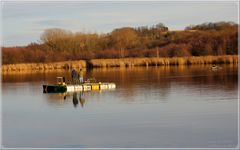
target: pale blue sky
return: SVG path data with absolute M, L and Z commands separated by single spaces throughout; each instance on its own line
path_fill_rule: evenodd
M 160 22 L 162 22 L 172 30 L 180 30 L 191 24 L 199 24 L 204 22 L 231 21 L 238 22 L 238 7 L 237 2 L 73 2 L 69 3 L 65 2 L 8 2 L 4 2 L 2 6 L 2 22 L 3 46 L 19 46 L 26 45 L 32 42 L 39 42 L 40 36 L 46 28 L 61 28 L 73 31 L 74 32 L 94 32 L 103 33 L 110 32 L 115 28 L 127 26 L 133 27 L 144 26 L 151 26 Z

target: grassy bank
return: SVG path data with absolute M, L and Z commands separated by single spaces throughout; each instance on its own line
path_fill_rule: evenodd
M 107 67 L 124 67 L 145 66 L 159 66 L 180 65 L 190 65 L 199 64 L 203 65 L 214 64 L 238 64 L 238 55 L 228 55 L 224 56 L 210 56 L 188 57 L 174 57 L 170 58 L 166 57 L 138 58 L 134 58 L 112 59 L 94 59 L 86 61 L 82 60 L 76 61 L 66 61 L 62 62 L 46 63 L 39 63 L 19 64 L 15 64 L 3 65 L 2 68 L 2 73 L 15 72 L 39 71 L 67 70 L 75 68 L 77 69 L 82 68 L 86 68 Z
M 146 58 L 133 58 L 113 59 L 94 59 L 89 61 L 88 64 L 91 67 L 122 67 L 141 66 L 161 66 L 178 65 L 182 65 L 207 64 L 237 64 L 238 62 L 238 55 L 229 55 L 227 56 L 206 56 L 192 57 L 174 57 L 170 58 L 166 57 L 162 57 L 156 58 L 158 57 Z
M 2 65 L 2 73 L 13 72 L 20 72 L 37 71 L 44 71 L 61 70 L 68 70 L 74 68 L 78 69 L 79 68 L 86 68 L 86 65 L 87 67 L 86 61 L 80 60 L 78 61 L 66 61 L 62 62 L 44 63 L 36 63 L 18 64 L 14 64 Z

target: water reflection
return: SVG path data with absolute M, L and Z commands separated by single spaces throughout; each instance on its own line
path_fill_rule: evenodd
M 129 86 L 129 80 L 137 81 L 141 80 L 158 81 L 164 80 L 167 78 L 172 78 L 187 77 L 189 78 L 199 76 L 225 75 L 230 73 L 237 74 L 238 69 L 238 65 L 225 65 L 221 66 L 221 69 L 217 70 L 212 70 L 210 66 L 201 66 L 195 65 L 197 66 L 180 66 L 152 67 L 144 68 L 146 67 L 123 68 L 103 68 L 88 70 L 86 73 L 86 78 L 94 77 L 99 81 L 104 82 L 115 81 L 124 85 Z M 12 83 L 21 82 L 37 82 L 42 81 L 47 82 L 51 82 L 55 83 L 57 76 L 65 76 L 67 81 L 71 80 L 71 71 L 55 71 L 53 72 L 38 72 L 18 74 L 2 74 L 2 82 L 7 83 L 14 82 Z
M 80 105 L 83 108 L 86 102 L 86 99 L 84 97 L 84 92 L 76 92 L 72 93 L 67 92 L 63 93 L 48 93 L 44 95 L 47 96 L 47 99 L 50 104 L 58 105 L 62 105 L 66 104 L 71 101 L 74 107 L 76 108 Z
M 82 109 L 85 103 L 85 99 L 83 97 L 83 92 L 80 92 L 79 95 L 79 101 L 81 105 Z
M 83 92 L 79 92 L 79 99 L 78 98 L 78 93 L 76 92 L 74 92 L 73 95 L 73 104 L 75 108 L 76 108 L 79 103 L 80 103 L 81 107 L 83 108 L 85 103 L 85 99 L 83 97 Z
M 75 108 L 77 107 L 78 103 L 77 92 L 74 92 L 73 95 L 73 104 Z
M 203 65 L 199 66 L 182 66 L 150 67 L 146 68 L 144 67 L 122 68 L 104 68 L 88 70 L 86 73 L 86 78 L 95 77 L 97 81 L 104 82 L 112 82 L 116 83 L 117 87 L 117 91 L 115 95 L 122 97 L 122 101 L 131 103 L 140 100 L 135 96 L 144 93 L 145 93 L 146 100 L 152 100 L 147 98 L 149 93 L 150 93 L 155 97 L 162 101 L 168 100 L 169 95 L 174 88 L 186 89 L 191 90 L 203 90 L 207 93 L 208 92 L 231 92 L 235 91 L 238 87 L 238 65 L 222 65 L 220 69 L 216 70 L 212 70 L 211 66 Z M 48 83 L 55 83 L 56 76 L 65 76 L 67 81 L 71 81 L 71 72 L 67 71 L 58 72 L 49 72 L 35 73 L 15 75 L 10 75 L 12 74 L 2 76 L 3 88 L 3 93 L 6 88 L 5 87 L 11 85 L 8 83 L 17 83 L 36 84 L 40 88 L 41 84 Z M 62 94 L 62 101 L 53 94 L 49 94 L 50 99 L 52 101 L 56 101 L 56 103 L 64 103 L 64 99 L 70 99 L 71 102 L 74 102 L 74 106 L 78 107 L 77 106 L 85 102 L 83 98 L 83 93 L 72 94 L 66 93 L 68 94 Z M 147 90 L 148 92 L 142 92 Z M 72 97 L 76 96 L 77 98 Z
M 127 103 L 139 102 L 143 100 L 139 95 L 146 97 L 144 101 L 149 101 L 153 100 L 148 98 L 150 94 L 158 100 L 164 102 L 168 100 L 172 92 L 178 89 L 188 89 L 188 92 L 201 91 L 205 91 L 205 93 L 214 93 L 218 92 L 220 93 L 225 92 L 235 94 L 238 87 L 238 72 L 237 66 L 223 65 L 220 69 L 212 71 L 211 66 L 182 66 L 176 67 L 172 66 L 166 67 L 150 67 L 146 68 L 142 67 L 128 68 L 105 68 L 88 70 L 85 78 L 94 77 L 99 81 L 106 82 L 112 82 L 116 83 L 117 87 L 115 94 L 115 96 L 122 97 L 120 101 Z M 23 86 L 27 88 L 31 85 L 36 85 L 40 90 L 43 83 L 54 83 L 56 76 L 65 76 L 68 82 L 71 78 L 71 72 L 52 72 L 50 73 L 33 74 L 11 75 L 3 75 L 3 92 L 9 88 L 15 92 L 19 91 L 19 86 Z M 64 101 L 72 102 L 75 107 L 79 106 L 83 107 L 85 104 L 85 98 L 89 98 L 93 101 L 92 96 L 96 96 L 91 92 L 86 96 L 86 94 L 80 93 L 47 94 L 47 100 L 51 103 L 60 104 L 67 103 Z
M 65 76 L 67 81 L 71 79 L 70 72 L 37 73 L 33 74 L 17 75 L 4 75 L 2 82 L 3 104 L 3 133 L 4 145 L 8 147 L 80 147 L 105 147 L 109 146 L 116 147 L 209 147 L 233 147 L 237 142 L 237 120 L 238 74 L 237 66 L 224 66 L 220 69 L 214 71 L 206 66 L 191 66 L 187 67 L 153 67 L 97 69 L 88 70 L 86 77 L 95 77 L 98 81 L 107 82 L 115 82 L 117 86 L 116 90 L 110 91 L 96 91 L 69 93 L 42 93 L 42 83 L 48 83 L 55 82 L 56 76 Z M 214 143 L 220 143 L 215 146 Z

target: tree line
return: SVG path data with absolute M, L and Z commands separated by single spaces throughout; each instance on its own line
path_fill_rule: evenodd
M 2 63 L 5 64 L 19 63 L 40 62 L 50 62 L 72 60 L 79 60 L 81 59 L 86 60 L 96 58 L 114 58 L 137 57 L 173 57 L 194 56 L 217 55 L 229 55 L 238 54 L 238 24 L 231 22 L 218 22 L 214 23 L 205 23 L 198 25 L 191 25 L 185 28 L 185 30 L 179 31 L 169 31 L 167 27 L 164 24 L 160 23 L 150 27 L 146 26 L 138 27 L 134 28 L 130 27 L 126 27 L 115 29 L 112 32 L 104 34 L 78 32 L 74 33 L 67 30 L 55 28 L 45 30 L 41 35 L 39 43 L 32 43 L 26 46 L 20 47 L 2 47 Z

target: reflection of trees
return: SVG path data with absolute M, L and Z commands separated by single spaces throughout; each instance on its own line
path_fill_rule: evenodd
M 125 97 L 123 100 L 130 101 L 134 100 L 135 95 L 142 90 L 158 90 L 158 94 L 162 97 L 167 97 L 169 93 L 172 84 L 181 86 L 183 85 L 187 88 L 191 89 L 194 88 L 198 88 L 203 86 L 210 91 L 217 90 L 233 90 L 237 88 L 237 66 L 222 65 L 222 69 L 215 71 L 211 70 L 211 66 L 205 65 L 198 66 L 196 65 L 191 66 L 177 66 L 155 67 L 143 67 L 123 68 L 93 69 L 90 75 L 95 77 L 101 81 L 112 81 L 116 83 L 118 91 L 123 93 L 119 94 Z M 127 90 L 119 90 L 120 89 L 128 89 Z M 216 86 L 210 86 L 214 84 Z
M 2 82 L 14 82 L 12 83 L 19 82 L 38 82 L 45 81 L 49 83 L 56 83 L 56 77 L 59 76 L 65 76 L 67 81 L 70 81 L 71 77 L 71 72 L 69 71 L 55 71 L 45 72 L 41 71 L 39 72 L 26 73 L 12 74 L 3 74 L 2 77 Z
M 220 89 L 227 91 L 236 89 L 238 85 L 237 84 L 238 80 L 237 76 L 237 69 L 229 70 L 229 68 L 225 66 L 222 66 L 222 69 L 216 70 L 211 70 L 210 67 L 204 67 L 203 65 L 203 67 L 197 70 L 197 68 L 196 67 L 191 69 L 192 71 L 189 73 L 193 75 L 182 79 L 181 80 L 190 83 L 187 85 L 193 87 L 199 86 L 203 86 L 207 88 L 209 88 L 210 91 L 219 89 L 220 86 L 222 88 Z M 215 85 L 216 86 L 211 86 L 211 85 Z
M 128 102 L 136 100 L 135 96 L 142 93 L 144 89 L 145 90 L 150 91 L 145 93 L 147 98 L 149 93 L 166 99 L 167 98 L 172 87 L 176 85 L 180 87 L 184 86 L 184 88 L 190 89 L 199 88 L 199 89 L 203 88 L 209 91 L 217 91 L 221 90 L 225 92 L 233 91 L 238 88 L 238 73 L 237 66 L 231 65 L 222 65 L 222 69 L 216 70 L 212 70 L 211 66 L 203 65 L 195 65 L 191 66 L 177 66 L 155 67 L 146 67 L 112 68 L 107 68 L 95 69 L 87 71 L 86 78 L 91 77 L 95 77 L 97 81 L 106 82 L 115 82 L 117 87 L 116 94 L 123 97 L 122 100 Z M 52 83 L 56 81 L 56 76 L 65 76 L 67 81 L 71 80 L 70 79 L 70 72 L 50 72 L 46 73 L 42 73 L 15 75 L 11 75 L 3 76 L 3 82 L 28 82 L 32 84 L 38 84 L 39 86 L 43 86 L 38 82 L 43 81 L 47 83 Z M 73 101 L 73 94 L 67 93 L 65 96 L 60 94 L 46 94 L 47 98 L 50 103 L 58 104 L 62 104 Z M 77 93 L 78 99 L 78 105 L 84 106 L 86 101 L 83 99 L 80 100 L 80 93 Z M 81 95 L 81 98 L 85 98 L 87 95 Z M 92 90 L 90 96 L 94 96 Z M 3 86 L 4 89 L 4 83 Z

